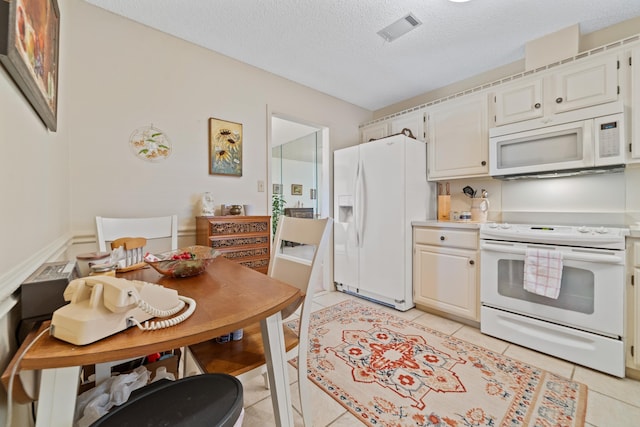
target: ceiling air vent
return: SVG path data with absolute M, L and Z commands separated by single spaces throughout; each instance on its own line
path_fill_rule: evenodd
M 377 32 L 385 41 L 390 42 L 395 40 L 401 36 L 407 33 L 422 24 L 411 12 L 409 14 L 401 18 L 388 26 Z

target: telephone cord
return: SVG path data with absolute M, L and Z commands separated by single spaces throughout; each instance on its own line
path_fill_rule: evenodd
M 155 317 L 165 317 L 170 316 L 177 313 L 183 309 L 185 304 L 184 300 L 180 300 L 177 305 L 170 309 L 166 310 L 159 309 L 151 305 L 147 302 L 140 298 L 134 294 L 132 295 L 136 300 L 138 308 L 151 315 Z M 180 296 L 177 297 L 181 298 Z
M 176 325 L 185 320 L 192 315 L 196 307 L 196 302 L 191 298 L 179 295 L 178 298 L 181 300 L 180 309 L 176 310 L 173 309 L 165 311 L 161 310 L 156 310 L 159 312 L 166 312 L 173 311 L 173 313 L 164 315 L 166 316 L 170 315 L 178 311 L 184 307 L 185 303 L 188 305 L 188 309 L 182 314 L 172 318 L 154 321 L 145 321 L 143 326 L 139 321 L 132 317 L 128 319 L 140 329 L 148 331 L 161 329 Z M 150 314 L 153 313 L 146 311 Z M 144 310 L 141 306 L 140 308 Z

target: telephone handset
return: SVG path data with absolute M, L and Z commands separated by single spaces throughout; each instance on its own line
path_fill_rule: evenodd
M 177 291 L 155 284 L 106 276 L 90 276 L 71 281 L 66 288 L 62 297 L 70 303 L 55 311 L 52 316 L 50 334 L 55 337 L 73 344 L 82 345 L 91 343 L 126 329 L 134 325 L 143 330 L 153 330 L 173 326 L 187 319 L 195 310 L 196 304 L 193 299 L 178 295 Z M 188 304 L 188 309 L 176 317 L 148 322 L 152 317 L 170 317 L 182 310 Z

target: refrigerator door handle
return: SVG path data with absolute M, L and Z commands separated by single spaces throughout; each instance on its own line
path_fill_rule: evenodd
M 364 175 L 363 166 L 361 162 L 358 165 L 356 178 L 355 205 L 355 214 L 356 236 L 356 242 L 358 246 L 361 246 L 363 235 L 363 225 L 364 209 L 361 208 L 365 206 L 364 193 Z

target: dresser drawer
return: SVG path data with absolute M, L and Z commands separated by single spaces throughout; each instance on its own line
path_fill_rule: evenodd
M 478 234 L 476 230 L 466 230 L 443 228 L 432 228 L 416 227 L 414 230 L 414 244 L 422 244 L 440 246 L 474 249 L 478 249 Z
M 200 245 L 209 246 L 221 252 L 224 257 L 253 269 L 266 273 L 268 269 L 270 255 L 271 231 L 270 226 L 271 222 L 269 216 L 238 216 L 204 217 L 196 217 L 196 243 Z
M 209 234 L 211 236 L 223 236 L 244 234 L 263 233 L 269 233 L 269 220 L 262 221 L 258 220 L 254 221 L 243 218 L 240 220 L 222 220 L 210 221 L 209 226 L 210 227 Z

